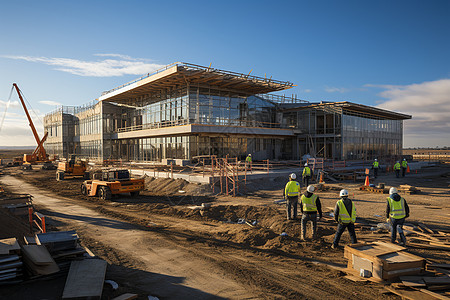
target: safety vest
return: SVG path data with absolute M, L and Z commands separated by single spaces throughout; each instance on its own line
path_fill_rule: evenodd
M 311 170 L 310 168 L 306 166 L 303 171 L 302 175 L 303 177 L 307 176 L 311 176 Z
M 407 161 L 402 161 L 402 163 L 401 163 L 403 168 L 407 168 L 407 163 L 408 165 Z
M 376 161 L 373 163 L 373 167 L 375 168 L 379 168 L 379 163 L 380 162 Z
M 285 195 L 288 196 L 298 196 L 300 191 L 300 186 L 298 182 L 296 181 L 290 181 L 286 184 L 285 189 Z
M 396 219 L 401 219 L 406 217 L 405 205 L 405 201 L 403 197 L 399 200 L 401 201 L 396 201 L 389 197 L 386 199 L 388 199 L 390 210 L 390 217 Z
M 339 208 L 339 213 L 338 220 L 342 223 L 344 224 L 355 223 L 356 219 L 356 211 L 354 203 L 352 201 L 352 208 L 351 217 L 347 210 L 342 199 L 341 199 L 339 200 L 338 200 L 337 204 Z
M 303 211 L 310 212 L 316 212 L 317 210 L 316 202 L 317 198 L 317 195 L 314 194 L 310 197 L 309 198 L 304 195 L 301 196 L 301 199 L 303 207 Z
M 400 167 L 400 163 L 396 163 L 394 166 L 394 170 L 400 170 L 401 166 Z
M 247 156 L 246 158 L 246 162 L 247 162 L 251 163 L 252 161 L 252 157 L 251 156 Z

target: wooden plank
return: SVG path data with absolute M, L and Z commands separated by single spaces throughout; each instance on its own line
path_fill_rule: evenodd
M 418 223 L 419 228 L 421 228 L 426 232 L 431 233 L 429 234 L 434 234 L 435 232 L 429 228 L 424 224 L 420 223 Z
M 446 300 L 450 300 L 450 298 L 444 295 L 439 294 L 429 290 L 425 289 L 420 289 L 420 292 L 424 293 L 433 297 L 436 299 Z
M 413 247 L 414 248 L 424 249 L 435 250 L 443 250 L 448 251 L 449 249 L 449 248 L 436 245 L 431 245 L 415 243 L 408 242 L 408 245 Z
M 432 296 L 428 295 L 416 290 L 397 289 L 390 287 L 385 287 L 385 289 L 399 296 L 403 299 L 414 300 L 436 300 L 436 298 Z
M 438 277 L 423 277 L 423 279 L 427 285 L 427 286 L 432 285 L 443 285 L 450 284 L 450 277 L 446 276 L 442 276 Z
M 102 294 L 103 286 L 107 265 L 106 261 L 97 259 L 87 259 L 80 261 L 72 261 L 66 282 L 62 299 L 73 299 L 85 297 L 89 297 L 89 299 L 100 299 Z
M 343 277 L 354 282 L 365 282 L 369 281 L 365 278 L 355 276 L 351 275 L 347 275 Z
M 33 264 L 38 265 L 48 265 L 56 262 L 54 260 L 52 257 L 45 246 L 41 245 L 22 245 L 23 255 L 28 257 L 28 258 Z
M 130 300 L 135 299 L 139 296 L 136 294 L 127 293 L 125 294 L 124 294 L 120 296 L 114 298 L 111 300 Z
M 4 239 L 0 240 L 0 255 L 6 255 L 10 254 L 15 253 L 18 251 L 20 251 L 20 247 L 18 243 L 16 238 L 7 238 L 9 239 Z
M 435 285 L 427 287 L 428 290 L 435 291 L 450 290 L 450 285 Z
M 414 287 L 426 287 L 426 285 L 424 281 L 422 280 L 422 276 L 400 276 L 400 279 L 405 286 Z
M 450 264 L 446 264 L 432 263 L 427 265 L 427 269 L 441 268 L 444 269 L 450 269 Z

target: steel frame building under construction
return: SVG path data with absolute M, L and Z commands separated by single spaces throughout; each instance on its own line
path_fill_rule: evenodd
M 305 154 L 330 159 L 370 159 L 384 156 L 401 155 L 403 132 L 403 120 L 410 119 L 408 115 L 349 102 L 327 102 L 315 103 L 273 94 L 293 87 L 293 83 L 226 71 L 185 63 L 174 63 L 138 79 L 103 93 L 99 99 L 87 105 L 73 107 L 63 106 L 45 116 L 44 128 L 48 135 L 45 145 L 47 153 L 66 157 L 72 153 L 93 160 L 120 159 L 131 161 L 160 161 L 164 159 L 191 159 L 197 156 L 207 155 L 243 157 L 249 152 L 256 159 L 300 160 Z

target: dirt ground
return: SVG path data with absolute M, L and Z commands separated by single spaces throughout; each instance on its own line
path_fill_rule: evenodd
M 344 266 L 343 248 L 335 250 L 330 248 L 336 225 L 330 214 L 337 200 L 340 188 L 347 188 L 357 208 L 357 236 L 360 241 L 388 240 L 389 233 L 384 230 L 376 230 L 377 224 L 385 221 L 386 194 L 373 194 L 359 190 L 360 182 L 326 183 L 324 189 L 317 192 L 321 200 L 324 216 L 318 223 L 320 237 L 316 240 L 300 241 L 300 221 L 286 221 L 284 205 L 275 204 L 274 200 L 282 200 L 282 191 L 287 178 L 273 178 L 248 182 L 245 188 L 247 194 L 236 197 L 212 194 L 209 186 L 203 186 L 180 180 L 146 178 L 146 190 L 137 199 L 127 196 L 115 197 L 110 201 L 102 201 L 97 198 L 81 196 L 80 191 L 81 180 L 55 181 L 55 171 L 22 171 L 17 168 L 2 169 L 4 175 L 0 180 L 2 186 L 7 189 L 31 190 L 35 193 L 60 199 L 51 205 L 43 200 L 36 205 L 41 212 L 50 217 L 52 229 L 59 230 L 76 229 L 85 244 L 96 254 L 109 263 L 107 277 L 120 283 L 120 290 L 104 293 L 104 297 L 114 297 L 125 291 L 139 293 L 139 299 L 145 299 L 150 294 L 161 299 L 192 298 L 201 299 L 297 299 L 301 298 L 316 299 L 397 299 L 397 296 L 381 294 L 382 285 L 374 283 L 355 283 L 344 278 L 342 273 L 329 266 Z M 387 187 L 410 183 L 422 191 L 419 195 L 404 195 L 411 209 L 411 215 L 407 222 L 413 225 L 420 221 L 432 229 L 450 232 L 450 165 L 440 165 L 421 169 L 397 180 L 392 174 L 381 174 L 376 183 L 384 182 Z M 449 263 L 449 255 L 447 251 L 409 248 L 409 252 L 439 263 Z M 79 216 L 86 214 L 100 222 L 120 222 L 120 232 L 113 232 L 110 226 L 90 227 L 96 225 Z M 211 202 L 212 207 L 202 212 L 189 207 Z M 71 217 L 61 217 L 66 206 L 77 207 Z M 348 233 L 343 234 L 341 245 L 349 243 Z M 25 184 L 13 184 L 14 180 L 31 184 L 34 189 Z

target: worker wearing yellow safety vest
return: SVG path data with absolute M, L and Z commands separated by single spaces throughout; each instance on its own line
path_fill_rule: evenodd
M 301 240 L 304 240 L 306 236 L 306 226 L 308 221 L 312 221 L 312 238 L 315 239 L 317 232 L 317 221 L 322 218 L 322 212 L 321 203 L 319 198 L 315 193 L 314 195 L 315 188 L 313 185 L 309 185 L 305 193 L 301 197 L 300 208 L 302 213 L 301 226 Z M 319 213 L 319 217 L 317 220 L 317 213 Z
M 374 176 L 376 179 L 378 175 L 379 163 L 375 157 L 375 159 L 373 163 L 372 169 L 374 170 Z
M 297 213 L 298 197 L 300 193 L 300 185 L 296 180 L 295 182 L 296 176 L 296 174 L 292 173 L 289 177 L 289 182 L 287 183 L 283 192 L 284 199 L 286 200 L 287 218 L 289 220 L 296 219 L 297 217 Z
M 397 161 L 393 168 L 395 172 L 397 178 L 399 178 L 401 166 L 399 161 Z
M 252 167 L 252 156 L 253 155 L 249 154 L 248 155 L 246 158 L 246 164 L 247 168 L 251 171 Z
M 396 235 L 397 231 L 399 234 L 399 245 L 406 245 L 406 238 L 403 232 L 403 225 L 406 218 L 409 217 L 409 207 L 405 199 L 398 194 L 398 190 L 394 187 L 391 187 L 390 192 L 389 190 L 390 195 L 387 199 L 387 204 L 386 213 L 387 221 L 390 225 L 391 233 L 391 242 L 395 244 Z
M 332 246 L 333 249 L 337 248 L 341 236 L 347 227 L 351 238 L 351 243 L 357 243 L 357 241 L 354 224 L 356 220 L 356 211 L 354 203 L 348 197 L 348 190 L 344 189 L 340 191 L 340 195 L 341 199 L 337 201 L 334 211 L 334 217 L 338 225 L 337 229 Z
M 405 158 L 404 158 L 402 162 L 401 161 L 402 177 L 405 177 L 406 172 L 408 165 L 408 164 Z
M 302 177 L 304 185 L 305 187 L 309 186 L 309 182 L 312 176 L 312 170 L 309 168 L 308 163 L 305 163 L 304 168 L 302 173 Z

